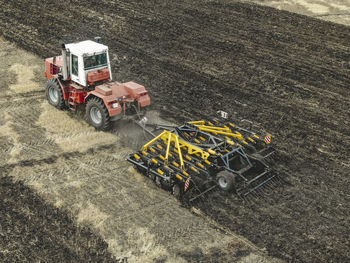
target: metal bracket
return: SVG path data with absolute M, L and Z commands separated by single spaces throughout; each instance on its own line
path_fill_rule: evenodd
M 228 118 L 228 113 L 221 110 L 217 111 L 217 113 L 221 118 L 226 119 Z

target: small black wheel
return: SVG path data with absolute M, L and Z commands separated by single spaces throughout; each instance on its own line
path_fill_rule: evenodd
M 179 185 L 180 184 L 174 184 L 172 188 L 172 194 L 173 194 L 175 198 L 180 199 L 181 197 L 181 189 Z
M 159 187 L 162 187 L 162 178 L 158 176 L 155 176 L 155 181 L 154 179 L 155 184 Z
M 156 179 L 156 176 L 152 173 L 150 172 L 148 175 L 149 179 L 150 178 L 154 183 Z
M 88 102 L 86 108 L 86 113 L 88 121 L 88 122 L 98 130 L 107 130 L 110 126 L 111 121 L 110 118 L 108 111 L 104 104 L 102 100 L 96 97 L 92 97 Z
M 49 79 L 46 84 L 46 96 L 49 103 L 50 104 L 55 107 L 59 109 L 64 109 L 65 107 L 65 103 L 62 90 L 57 81 L 55 78 L 51 78 L 53 79 Z
M 223 171 L 222 171 L 216 176 L 216 180 L 218 185 L 222 190 L 227 191 L 231 191 L 234 189 L 235 183 L 235 175 L 225 170 Z

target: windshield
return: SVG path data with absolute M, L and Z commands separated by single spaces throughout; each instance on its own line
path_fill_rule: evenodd
M 86 70 L 100 67 L 105 66 L 107 66 L 107 54 L 105 53 L 100 54 L 91 56 L 84 57 L 84 69 Z

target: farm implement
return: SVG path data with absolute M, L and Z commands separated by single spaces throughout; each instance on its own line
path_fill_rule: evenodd
M 261 188 L 279 180 L 278 176 L 270 168 L 267 161 L 275 153 L 275 149 L 271 146 L 271 134 L 262 139 L 254 133 L 236 126 L 232 123 L 222 124 L 216 120 L 212 122 L 199 121 L 188 122 L 180 126 L 158 125 L 157 129 L 164 130 L 143 146 L 141 150 L 128 156 L 127 160 L 132 163 L 139 172 L 149 177 L 159 186 L 169 191 L 178 198 L 193 201 L 217 187 L 226 192 L 235 192 L 240 198 L 245 199 L 250 195 L 258 196 Z
M 157 136 L 140 124 L 142 120 L 138 124 L 145 130 L 155 137 L 143 146 L 141 150 L 128 156 L 127 160 L 136 166 L 137 170 L 151 178 L 159 186 L 170 191 L 180 199 L 185 198 L 191 201 L 196 199 L 217 187 L 224 191 L 235 191 L 239 197 L 244 199 L 250 194 L 257 195 L 259 189 L 269 183 L 276 181 L 277 177 L 270 168 L 268 162 L 275 151 L 271 144 L 271 134 L 262 138 L 249 130 L 238 127 L 231 123 L 221 123 L 217 120 L 209 121 L 192 121 L 179 126 L 158 125 L 158 129 L 164 130 Z M 90 124 L 99 130 L 107 130 L 111 126 L 111 122 L 123 118 L 141 119 L 146 107 L 150 105 L 150 98 L 144 86 L 133 82 L 120 83 L 112 80 L 111 68 L 108 51 L 108 47 L 100 43 L 98 36 L 94 41 L 89 40 L 67 44 L 62 44 L 62 55 L 45 59 L 45 75 L 48 80 L 46 86 L 46 95 L 49 103 L 59 109 L 67 108 L 76 112 L 79 106 L 85 106 L 86 115 Z M 223 118 L 228 114 L 220 111 Z

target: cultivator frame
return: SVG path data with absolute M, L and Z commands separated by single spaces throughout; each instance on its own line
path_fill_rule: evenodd
M 180 126 L 157 125 L 157 129 L 163 129 L 163 132 L 144 145 L 141 150 L 128 156 L 127 160 L 133 164 L 138 171 L 149 177 L 159 186 L 170 191 L 180 199 L 184 197 L 190 201 L 197 199 L 218 186 L 225 191 L 235 191 L 238 196 L 244 199 L 251 194 L 256 195 L 256 191 L 270 182 L 276 181 L 278 177 L 265 162 L 264 158 L 269 157 L 273 154 L 274 150 L 267 142 L 265 147 L 253 148 L 252 143 L 261 142 L 256 134 L 246 130 L 243 131 L 256 139 L 243 137 L 241 128 L 236 127 L 232 124 L 228 126 L 214 126 L 213 122 L 193 121 Z M 268 147 L 270 152 L 266 155 L 260 154 L 265 151 Z M 245 151 L 248 144 L 250 152 Z
M 238 145 L 244 148 L 248 155 L 259 159 L 262 161 L 266 161 L 270 159 L 276 153 L 276 149 L 271 145 L 271 140 L 272 134 L 267 134 L 262 140 L 262 137 L 253 132 L 243 128 L 239 127 L 232 123 L 221 123 L 219 120 L 215 119 L 212 121 L 195 121 L 187 122 L 184 126 L 193 131 L 197 129 L 213 135 L 217 136 L 223 140 L 227 140 L 235 142 Z

